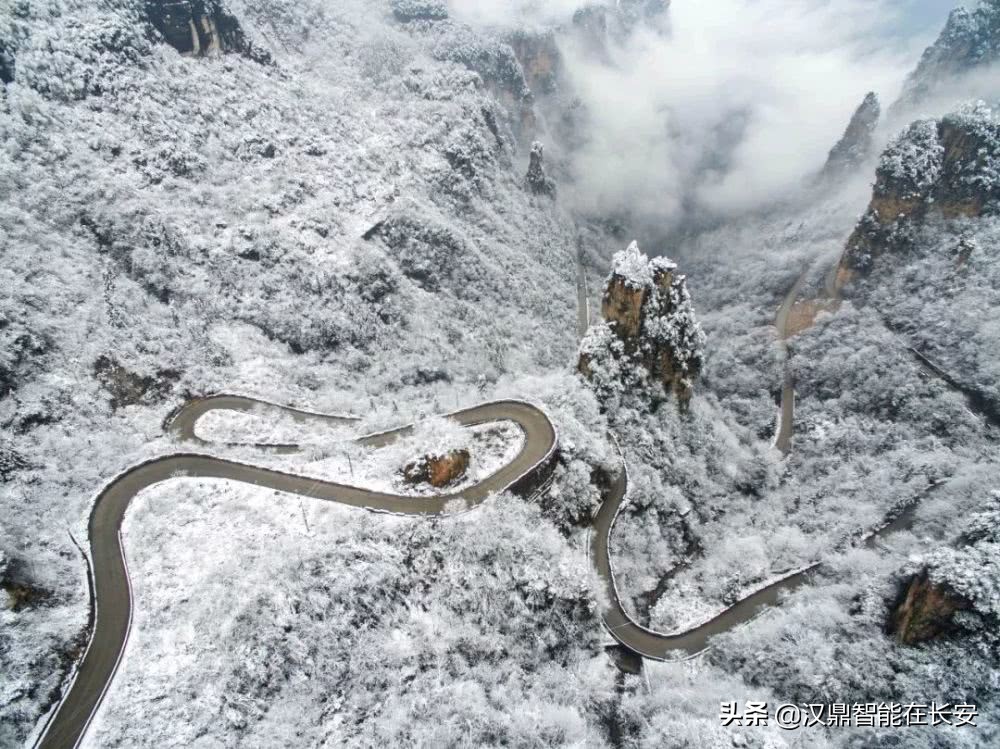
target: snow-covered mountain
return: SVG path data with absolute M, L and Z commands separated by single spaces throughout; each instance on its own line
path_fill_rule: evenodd
M 896 746 L 900 729 L 749 726 L 720 720 L 720 703 L 974 703 L 980 725 L 908 730 L 907 747 L 991 747 L 1000 735 L 997 575 L 998 279 L 997 114 L 987 101 L 939 110 L 957 90 L 988 100 L 999 27 L 995 2 L 952 14 L 941 37 L 919 60 L 886 124 L 875 93 L 866 97 L 824 165 L 821 155 L 796 193 L 674 233 L 677 206 L 694 199 L 646 187 L 642 210 L 596 202 L 578 184 L 595 154 L 615 152 L 601 124 L 636 111 L 596 112 L 586 76 L 611 89 L 639 44 L 671 44 L 670 4 L 656 0 L 584 3 L 494 17 L 495 9 L 439 0 L 177 0 L 22 0 L 0 8 L 0 276 L 0 568 L 0 746 L 33 745 L 71 682 L 92 630 L 89 528 L 96 493 L 129 467 L 168 453 L 191 451 L 421 502 L 447 486 L 460 494 L 516 459 L 528 439 L 513 421 L 475 425 L 471 432 L 434 416 L 491 400 L 527 401 L 544 410 L 559 439 L 538 485 L 426 518 L 372 513 L 217 477 L 169 476 L 135 496 L 121 530 L 133 606 L 123 658 L 84 740 L 92 746 Z M 591 570 L 594 529 L 624 484 L 609 541 L 613 591 L 635 623 L 666 636 L 709 628 L 711 649 L 681 664 L 643 661 L 602 627 L 608 588 Z M 751 108 L 692 146 L 691 173 L 722 190 L 756 116 Z M 184 406 L 212 393 L 238 393 L 306 410 L 260 408 L 205 416 L 187 437 L 172 425 Z M 691 137 L 664 108 L 665 124 L 642 130 L 642 138 L 676 139 L 681 153 Z M 755 595 L 781 601 L 754 619 L 743 604 Z M 419 421 L 401 440 L 381 445 L 378 432 Z M 309 412 L 359 416 L 318 422 Z M 649 221 L 661 199 L 663 228 Z
M 913 112 L 937 98 L 955 96 L 954 88 L 964 89 L 961 79 L 980 72 L 984 76 L 975 83 L 981 96 L 996 90 L 990 79 L 995 79 L 995 68 L 1000 59 L 1000 45 L 997 40 L 1000 33 L 1000 4 L 993 0 L 980 0 L 970 8 L 958 7 L 950 14 L 944 27 L 936 41 L 926 49 L 914 70 L 906 79 L 902 92 L 891 108 L 900 113 Z M 988 87 L 991 91 L 983 91 L 982 87 Z

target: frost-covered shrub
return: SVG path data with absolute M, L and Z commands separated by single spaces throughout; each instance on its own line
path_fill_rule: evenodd
M 251 26 L 267 29 L 277 35 L 284 46 L 297 49 L 306 38 L 318 28 L 322 27 L 327 15 L 323 3 L 302 2 L 302 0 L 243 0 L 240 4 Z
M 61 17 L 45 27 L 36 26 L 27 46 L 18 53 L 16 70 L 17 80 L 51 98 L 62 100 L 72 100 L 101 95 L 128 85 L 128 69 L 140 66 L 151 51 L 137 18 L 117 13 Z
M 704 358 L 705 336 L 695 314 L 693 302 L 683 276 L 679 276 L 666 288 L 659 288 L 652 303 L 655 311 L 646 328 L 646 333 L 656 349 L 665 349 L 671 352 L 672 368 L 686 379 L 691 380 L 700 373 Z M 654 275 L 669 265 L 671 270 L 677 267 L 664 258 L 656 258 L 651 263 L 654 267 Z
M 24 457 L 14 449 L 11 443 L 7 441 L 0 441 L 0 482 L 5 482 L 11 480 L 15 473 L 27 467 L 28 464 Z M 3 562 L 2 557 L 2 551 L 0 551 L 0 578 L 3 574 L 2 569 Z
M 453 226 L 435 217 L 432 212 L 412 201 L 408 201 L 395 209 L 392 215 L 378 225 L 374 233 L 384 242 L 403 274 L 428 291 L 437 291 L 451 279 L 461 276 L 470 260 L 470 250 L 466 241 Z
M 355 250 L 353 267 L 348 271 L 347 278 L 355 284 L 358 295 L 367 302 L 374 305 L 382 304 L 398 290 L 400 280 L 399 273 L 394 265 L 388 262 L 387 258 L 380 252 L 375 251 L 366 246 L 360 246 Z
M 432 70 L 425 70 L 419 67 L 412 68 L 404 77 L 402 82 L 407 90 L 423 99 L 431 101 L 450 101 L 466 93 L 472 93 L 480 87 L 480 78 L 475 72 L 456 66 L 449 65 L 436 68 Z
M 881 157 L 877 171 L 876 194 L 891 195 L 900 199 L 923 198 L 940 178 L 945 149 L 939 141 L 938 124 L 935 120 L 923 120 L 914 123 L 891 143 Z
M 505 103 L 518 104 L 531 99 L 531 92 L 513 49 L 509 44 L 493 39 L 486 39 L 465 26 L 453 25 L 448 28 L 448 33 L 442 33 L 432 50 L 432 55 L 439 60 L 445 60 L 461 64 L 479 74 L 489 89 L 498 95 Z
M 1000 621 L 1000 491 L 993 494 L 993 509 L 973 515 L 967 523 L 958 546 L 941 548 L 929 554 L 925 561 L 930 579 L 936 583 L 945 585 L 972 605 L 974 611 L 993 623 L 993 629 Z
M 289 584 L 259 592 L 245 602 L 225 636 L 236 650 L 226 665 L 221 718 L 233 729 L 245 727 L 262 717 L 276 701 L 297 700 L 315 717 L 298 724 L 299 740 L 309 744 L 332 739 L 341 746 L 557 746 L 597 744 L 594 710 L 589 704 L 600 693 L 593 689 L 608 672 L 599 664 L 591 677 L 586 672 L 601 633 L 585 558 L 562 538 L 533 505 L 505 495 L 469 514 L 438 522 L 406 521 L 394 526 L 366 521 L 327 553 L 296 560 L 283 571 Z
M 391 0 L 390 4 L 394 17 L 401 22 L 420 21 L 436 21 L 448 19 L 448 10 L 447 3 L 443 0 Z
M 946 191 L 950 194 L 981 203 L 1000 197 L 1000 113 L 980 101 L 967 105 L 956 112 L 941 119 L 940 136 L 947 154 L 946 159 L 955 163 L 946 165 Z
M 412 52 L 396 40 L 387 36 L 380 36 L 372 39 L 362 45 L 359 50 L 360 70 L 363 75 L 376 83 L 384 83 L 400 75 L 412 57 Z
M 585 374 L 600 402 L 614 411 L 613 404 L 617 403 L 625 393 L 640 394 L 646 392 L 646 385 L 642 370 L 625 360 L 625 345 L 606 322 L 601 321 L 589 328 L 580 345 L 579 352 L 582 361 L 586 361 Z
M 21 324 L 10 320 L 0 314 L 0 397 L 3 397 L 18 387 L 22 378 L 26 377 L 37 361 L 51 349 L 52 343 L 43 331 L 30 331 Z
M 275 144 L 270 140 L 257 135 L 246 135 L 233 151 L 236 157 L 243 161 L 250 161 L 265 158 L 273 158 L 278 154 Z M 194 171 L 190 166 L 182 170 L 173 169 L 174 176 L 190 176 Z
M 442 178 L 443 185 L 448 192 L 466 203 L 476 195 L 487 195 L 491 193 L 490 186 L 497 169 L 497 155 L 503 144 L 482 119 L 483 115 L 478 116 L 472 124 L 460 126 L 449 133 L 442 147 L 442 153 L 451 169 Z

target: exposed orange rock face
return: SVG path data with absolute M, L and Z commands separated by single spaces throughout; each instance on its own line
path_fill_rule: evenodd
M 917 215 L 922 208 L 920 200 L 914 197 L 905 198 L 897 195 L 891 195 L 874 196 L 869 206 L 869 210 L 874 218 L 882 225 L 890 225 L 898 220 Z
M 666 258 L 649 258 L 640 252 L 635 242 L 627 250 L 616 254 L 614 268 L 607 282 L 602 300 L 603 322 L 592 327 L 581 344 L 578 371 L 601 388 L 610 388 L 614 379 L 627 388 L 645 378 L 659 383 L 666 392 L 674 395 L 683 408 L 690 400 L 694 382 L 701 370 L 704 336 L 696 319 L 684 276 L 677 274 L 675 264 Z
M 836 272 L 834 287 L 835 291 L 839 294 L 842 290 L 854 281 L 857 275 L 850 267 L 845 265 L 843 258 Z
M 838 294 L 848 285 L 870 273 L 876 260 L 884 254 L 907 250 L 915 230 L 931 217 L 947 220 L 974 218 L 995 210 L 1000 199 L 1000 182 L 995 178 L 1000 160 L 1000 119 L 987 109 L 971 108 L 937 121 L 929 120 L 916 122 L 886 150 L 878 167 L 872 199 L 867 210 L 849 239 L 837 271 L 835 289 Z
M 893 613 L 889 629 L 901 643 L 908 645 L 913 645 L 939 637 L 952 629 L 954 613 L 971 608 L 970 603 L 945 587 L 934 584 L 925 573 L 915 576 L 910 582 L 904 597 Z
M 607 322 L 613 324 L 621 337 L 628 339 L 637 338 L 641 329 L 642 319 L 642 310 L 647 294 L 647 288 L 635 288 L 629 285 L 623 277 L 612 276 L 602 300 L 602 315 Z
M 462 478 L 467 472 L 471 457 L 469 451 L 465 449 L 458 449 L 442 455 L 428 455 L 407 464 L 403 470 L 405 480 L 411 484 L 426 483 L 436 488 L 442 488 Z
M 785 337 L 793 337 L 813 327 L 819 313 L 826 311 L 834 312 L 840 307 L 840 301 L 835 299 L 816 299 L 812 300 L 803 300 L 795 302 L 790 309 L 784 333 Z

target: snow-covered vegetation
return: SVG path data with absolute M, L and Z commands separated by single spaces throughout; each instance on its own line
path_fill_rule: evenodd
M 431 522 L 375 516 L 217 482 L 182 480 L 146 491 L 130 516 L 126 536 L 138 602 L 135 637 L 95 735 L 96 745 L 187 743 L 207 734 L 237 737 L 252 744 L 422 745 L 599 743 L 601 715 L 614 709 L 612 668 L 595 647 L 601 635 L 585 555 L 544 521 L 538 509 L 510 496 L 498 497 L 476 512 Z M 198 635 L 207 629 L 215 634 L 208 643 Z
M 984 103 L 907 125 L 869 169 L 859 155 L 837 181 L 805 186 L 794 199 L 684 235 L 648 222 L 658 209 L 672 222 L 687 198 L 635 184 L 602 214 L 569 178 L 619 146 L 597 127 L 628 112 L 593 110 L 614 95 L 612 69 L 643 39 L 646 53 L 670 42 L 668 3 L 556 4 L 563 20 L 537 29 L 466 23 L 502 11 L 434 0 L 237 0 L 190 4 L 206 14 L 181 53 L 156 4 L 137 0 L 33 0 L 0 7 L 0 286 L 0 575 L 0 746 L 29 744 L 88 641 L 87 521 L 96 491 L 126 467 L 160 454 L 191 450 L 381 491 L 425 495 L 437 491 L 404 480 L 406 464 L 467 451 L 471 462 L 451 489 L 474 485 L 518 454 L 525 436 L 509 422 L 462 429 L 436 416 L 491 399 L 520 399 L 543 406 L 559 433 L 553 475 L 533 496 L 494 495 L 474 511 L 430 519 L 381 516 L 231 482 L 176 476 L 140 494 L 125 519 L 124 540 L 136 601 L 126 656 L 87 740 L 94 746 L 898 746 L 899 730 L 724 726 L 720 702 L 975 702 L 980 726 L 907 732 L 907 747 L 976 747 L 1000 743 L 996 430 L 1000 421 L 1000 238 L 997 115 Z M 808 582 L 759 619 L 717 636 L 710 651 L 687 663 L 647 664 L 638 676 L 618 671 L 601 626 L 602 595 L 588 563 L 589 530 L 625 459 L 629 493 L 611 538 L 615 579 L 626 609 L 640 623 L 666 633 L 698 625 L 787 572 L 821 563 Z M 335 426 L 256 413 L 210 413 L 196 428 L 205 445 L 180 444 L 164 426 L 183 401 L 224 391 L 360 419 Z M 888 629 L 912 576 L 922 575 L 966 601 L 948 636 L 905 647 Z M 698 175 L 698 205 L 719 203 L 702 192 L 748 170 L 739 127 L 678 173 Z M 774 326 L 779 304 L 798 279 L 810 323 L 785 340 Z M 794 383 L 794 432 L 788 455 L 774 448 L 784 383 Z M 949 33 L 996 41 L 984 10 L 952 17 Z M 590 279 L 591 330 L 577 342 L 578 262 Z M 364 448 L 351 438 L 413 422 L 418 427 L 391 446 Z M 658 123 L 637 140 L 680 138 L 649 157 L 685 151 L 684 132 Z M 865 254 L 852 280 L 831 273 L 851 246 Z M 617 190 L 623 175 L 592 172 L 585 182 Z M 902 512 L 911 521 L 893 533 L 863 541 Z M 236 443 L 300 443 L 291 454 Z M 621 206 L 642 191 L 641 221 Z M 580 90 L 581 74 L 609 90 Z

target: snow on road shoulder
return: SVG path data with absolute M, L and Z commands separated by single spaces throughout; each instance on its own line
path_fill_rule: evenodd
M 271 429 L 261 413 L 212 412 L 197 423 L 217 414 L 209 428 L 198 433 L 203 439 L 212 434 L 229 456 L 240 461 L 270 467 L 287 472 L 376 491 L 411 496 L 428 496 L 465 489 L 484 480 L 515 459 L 525 446 L 525 433 L 515 422 L 505 420 L 464 427 L 444 417 L 435 417 L 418 422 L 411 433 L 383 447 L 369 447 L 356 442 L 357 428 L 351 425 L 338 426 L 311 420 L 297 421 L 286 415 L 286 421 Z M 440 457 L 459 450 L 467 450 L 471 459 L 463 476 L 444 487 L 436 488 L 427 484 L 413 484 L 404 480 L 403 469 L 407 464 L 425 457 Z M 248 440 L 269 444 L 295 443 L 303 447 L 299 452 L 282 455 L 265 452 L 251 446 L 223 447 L 221 443 Z
M 510 463 L 523 449 L 526 435 L 516 423 L 508 421 L 495 422 L 464 428 L 444 418 L 434 418 L 417 424 L 413 433 L 381 448 L 368 448 L 351 441 L 329 446 L 311 446 L 305 453 L 305 464 L 302 454 L 281 456 L 281 468 L 285 470 L 383 492 L 427 497 L 443 491 L 427 484 L 412 484 L 405 481 L 402 472 L 404 466 L 425 456 L 438 457 L 459 450 L 467 450 L 471 458 L 465 475 L 442 490 L 457 491 L 477 484 Z
M 320 555 L 331 545 L 344 544 L 372 517 L 370 513 L 220 479 L 176 478 L 143 490 L 135 499 L 126 516 L 122 531 L 134 597 L 133 625 L 121 665 L 83 746 L 189 746 L 218 734 L 220 719 L 233 695 L 226 693 L 226 680 L 235 655 L 224 645 L 249 592 L 287 584 L 277 577 L 292 554 L 304 559 Z M 377 523 L 395 525 L 403 520 L 380 515 Z
M 354 437 L 356 426 L 347 422 L 335 422 L 307 415 L 295 416 L 279 408 L 262 405 L 252 411 L 239 411 L 224 409 L 208 411 L 195 423 L 195 435 L 205 441 L 223 443 L 232 442 L 262 444 L 319 444 L 332 440 L 341 441 Z

